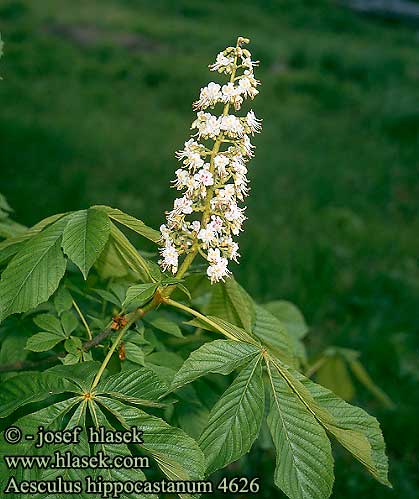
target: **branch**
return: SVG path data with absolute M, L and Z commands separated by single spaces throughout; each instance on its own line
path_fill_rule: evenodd
M 48 357 L 37 361 L 15 361 L 17 362 L 1 365 L 0 366 L 0 372 L 4 372 L 26 370 L 39 367 L 46 365 L 52 364 L 62 357 L 66 356 L 65 352 L 59 352 Z M 110 336 L 114 331 L 109 327 L 99 333 L 90 340 L 83 343 L 82 347 L 85 352 L 100 344 L 104 340 Z

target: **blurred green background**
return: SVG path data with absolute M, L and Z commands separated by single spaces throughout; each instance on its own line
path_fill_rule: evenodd
M 253 108 L 264 121 L 264 132 L 254 140 L 258 149 L 250 167 L 252 191 L 248 202 L 246 230 L 240 237 L 242 262 L 233 269 L 239 281 L 260 301 L 283 298 L 299 304 L 312 328 L 307 342 L 314 353 L 329 344 L 358 349 L 371 375 L 396 403 L 396 411 L 385 409 L 360 387 L 356 402 L 380 419 L 387 443 L 393 492 L 377 484 L 343 451 L 337 450 L 335 498 L 357 497 L 413 499 L 419 497 L 418 443 L 419 372 L 418 351 L 419 302 L 419 173 L 419 37 L 415 27 L 358 15 L 332 1 L 287 0 L 235 1 L 158 0 L 36 1 L 1 0 L 0 27 L 6 48 L 0 67 L 0 140 L 1 190 L 7 197 L 19 222 L 29 225 L 52 213 L 101 203 L 119 207 L 158 228 L 176 193 L 168 188 L 177 165 L 173 155 L 188 137 L 193 114 L 191 108 L 200 88 L 214 77 L 206 69 L 218 51 L 235 42 L 238 35 L 251 37 L 253 56 L 262 62 L 256 76 L 263 82 Z M 272 455 L 260 455 L 251 461 L 252 468 L 235 471 L 262 475 L 263 497 L 283 497 L 271 487 Z

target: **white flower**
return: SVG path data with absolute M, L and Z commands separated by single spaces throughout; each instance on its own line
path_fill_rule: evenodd
M 213 242 L 216 237 L 215 231 L 210 227 L 206 226 L 208 227 L 201 229 L 200 230 L 198 234 L 198 239 L 200 239 L 203 243 L 207 244 L 211 244 L 211 242 Z
M 222 98 L 224 102 L 229 102 L 232 98 L 238 94 L 237 88 L 235 87 L 234 83 L 230 82 L 229 83 L 223 86 L 222 89 Z
M 220 248 L 210 248 L 208 251 L 207 255 L 207 259 L 209 263 L 216 264 L 221 258 Z
M 253 111 L 251 110 L 247 113 L 246 120 L 247 124 L 249 127 L 252 133 L 259 133 L 262 129 L 261 122 L 262 120 L 257 119 Z
M 162 224 L 160 227 L 160 231 L 162 236 L 162 240 L 166 241 L 170 240 L 170 236 L 171 232 L 165 224 Z
M 218 233 L 222 232 L 223 228 L 223 219 L 218 216 L 211 215 L 211 222 L 206 226 L 209 228 L 213 231 L 217 233 Z
M 200 94 L 199 100 L 194 103 L 194 109 L 204 109 L 208 107 L 213 106 L 217 103 L 222 101 L 221 87 L 218 83 L 211 82 L 206 86 L 201 89 Z
M 220 281 L 220 280 L 224 281 L 224 278 L 228 276 L 231 272 L 227 269 L 228 261 L 226 258 L 221 258 L 215 263 L 210 265 L 207 269 L 207 274 L 211 281 L 211 283 L 215 283 Z
M 201 225 L 199 221 L 193 221 L 191 224 L 191 230 L 195 232 L 199 232 L 200 228 Z
M 220 122 L 220 129 L 226 131 L 228 135 L 235 137 L 236 136 L 241 137 L 244 133 L 244 129 L 240 119 L 233 115 L 227 115 L 221 117 Z
M 250 52 L 240 46 L 249 41 L 247 39 L 239 38 L 237 46 L 227 48 L 218 54 L 215 64 L 210 66 L 211 70 L 231 75 L 228 82 L 223 85 L 213 82 L 201 88 L 199 98 L 194 104 L 197 114 L 190 128 L 196 131 L 194 137 L 185 142 L 183 149 L 177 152 L 176 156 L 182 163 L 182 167 L 176 170 L 176 177 L 172 185 L 183 193 L 175 200 L 173 210 L 166 213 L 167 222 L 160 227 L 161 235 L 160 264 L 163 269 L 177 274 L 179 256 L 195 252 L 194 257 L 198 252 L 208 261 L 207 274 L 213 284 L 229 276 L 228 264 L 230 260 L 239 261 L 239 247 L 233 237 L 239 234 L 246 218 L 244 214 L 245 208 L 238 205 L 248 193 L 247 163 L 252 156 L 254 147 L 248 137 L 261 130 L 261 122 L 251 110 L 241 117 L 231 114 L 231 109 L 238 111 L 246 98 L 253 98 L 258 92 L 256 87 L 260 84 L 254 77 L 253 68 L 256 64 L 251 58 Z M 221 115 L 215 115 L 205 111 L 212 108 L 218 103 L 224 103 L 224 109 Z M 205 140 L 205 145 L 199 142 L 201 138 Z
M 222 202 L 227 203 L 235 196 L 235 188 L 234 184 L 226 184 L 223 189 L 220 189 L 217 196 Z
M 228 66 L 234 62 L 234 57 L 226 57 L 223 52 L 221 52 L 217 55 L 216 60 L 217 61 L 213 64 L 209 66 L 212 71 L 221 71 L 219 72 L 226 70 Z
M 194 128 L 198 129 L 198 136 L 205 138 L 215 138 L 220 132 L 220 125 L 217 117 L 212 115 L 209 113 L 205 113 L 202 111 L 197 112 L 197 118 L 192 124 L 191 128 L 194 129 Z
M 161 254 L 164 259 L 160 262 L 165 270 L 171 270 L 176 273 L 178 265 L 178 258 L 179 256 L 176 248 L 169 243 L 166 243 L 165 247 L 161 250 Z
M 214 159 L 214 164 L 218 174 L 223 177 L 223 176 L 227 175 L 226 167 L 229 163 L 229 159 L 226 155 L 222 154 L 217 154 Z
M 240 255 L 238 252 L 239 247 L 238 244 L 230 237 L 226 239 L 224 243 L 225 243 L 227 251 L 227 257 L 237 262 Z
M 202 168 L 198 173 L 194 175 L 194 178 L 205 186 L 210 186 L 214 184 L 214 181 L 212 173 L 206 168 Z
M 174 183 L 175 187 L 179 190 L 188 185 L 189 179 L 190 181 L 190 176 L 186 170 L 179 168 L 181 169 L 177 169 L 175 173 L 177 178 L 173 183 Z
M 174 205 L 174 211 L 178 213 L 191 214 L 193 210 L 192 207 L 192 200 L 191 200 L 184 196 L 184 197 L 176 199 L 175 198 Z
M 249 137 L 246 135 L 244 135 L 242 140 L 241 143 L 243 154 L 249 157 L 253 157 L 253 151 L 254 147 L 251 143 Z

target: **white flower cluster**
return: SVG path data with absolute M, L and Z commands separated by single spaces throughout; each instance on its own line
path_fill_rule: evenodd
M 247 162 L 253 155 L 253 147 L 248 136 L 261 131 L 261 124 L 252 110 L 242 117 L 229 114 L 230 106 L 239 111 L 245 98 L 254 98 L 258 93 L 257 87 L 260 83 L 254 78 L 253 68 L 257 63 L 251 60 L 251 53 L 240 46 L 249 41 L 240 37 L 236 47 L 229 47 L 218 55 L 215 64 L 211 65 L 210 69 L 230 76 L 230 81 L 224 85 L 213 82 L 201 89 L 199 100 L 193 105 L 198 114 L 191 127 L 196 133 L 176 155 L 182 165 L 176 172 L 176 178 L 173 182 L 175 188 L 184 194 L 175 200 L 173 209 L 167 213 L 167 222 L 160 227 L 162 238 L 161 257 L 160 263 L 163 269 L 178 273 L 179 256 L 200 253 L 208 262 L 207 274 L 212 283 L 222 280 L 230 273 L 227 267 L 229 260 L 239 261 L 238 245 L 233 239 L 242 229 L 245 208 L 238 206 L 238 202 L 243 200 L 248 193 Z M 218 104 L 223 105 L 220 117 L 205 111 L 209 108 L 213 108 Z

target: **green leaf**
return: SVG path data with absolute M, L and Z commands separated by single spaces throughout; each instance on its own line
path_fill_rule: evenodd
M 294 358 L 291 340 L 286 329 L 280 321 L 263 307 L 258 305 L 255 306 L 256 316 L 256 320 L 254 325 L 253 332 L 265 345 L 269 347 L 274 354 L 288 364 L 294 364 Z
M 137 273 L 143 282 L 151 282 L 155 281 L 152 275 L 150 268 L 146 259 L 139 254 L 139 253 L 123 233 L 112 223 L 111 226 L 111 236 L 115 249 L 119 256 L 132 271 Z
M 77 396 L 51 405 L 45 408 L 22 417 L 14 423 L 26 435 L 36 435 L 41 426 L 47 431 L 55 431 L 61 428 L 65 417 L 69 412 L 80 400 Z M 41 448 L 35 447 L 37 439 L 29 440 L 23 438 L 19 444 L 19 455 L 27 456 L 40 455 L 48 455 L 45 446 Z M 22 466 L 13 470 L 13 475 L 19 482 L 23 479 L 29 480 L 38 479 L 41 475 L 42 471 L 35 466 L 30 469 L 26 469 Z M 4 455 L 16 455 L 16 446 L 2 442 L 0 445 L 0 467 L 5 460 L 1 459 Z M 0 479 L 4 484 L 10 475 L 10 470 L 0 468 Z M 2 491 L 4 486 L 1 486 Z
M 205 310 L 208 315 L 217 316 L 233 324 L 242 328 L 249 333 L 251 333 L 253 324 L 255 319 L 254 302 L 242 287 L 236 281 L 234 277 L 230 277 L 223 283 L 218 283 L 212 287 L 212 292 L 210 301 Z
M 385 452 L 385 445 L 382 433 L 377 419 L 367 413 L 361 408 L 350 405 L 325 388 L 313 382 L 299 373 L 296 373 L 300 381 L 309 392 L 315 401 L 319 406 L 330 414 L 334 421 L 336 426 L 341 431 L 333 433 L 343 446 L 359 460 L 377 480 L 387 486 L 392 486 L 388 480 L 388 461 Z M 354 434 L 364 436 L 367 440 L 370 446 L 370 452 L 360 452 L 356 440 L 351 440 L 350 436 Z M 344 432 L 347 432 L 348 438 L 342 436 Z
M 60 220 L 47 228 L 24 244 L 8 265 L 2 275 L 0 283 L 0 303 L 2 308 L 0 315 L 2 319 L 13 313 L 25 312 L 34 308 L 41 303 L 45 302 L 56 290 L 65 272 L 66 262 L 61 249 L 61 238 L 67 219 Z
M 28 339 L 25 348 L 28 350 L 36 352 L 41 352 L 50 350 L 60 342 L 65 340 L 65 336 L 62 334 L 53 333 L 49 332 L 42 332 L 35 334 Z
M 104 248 L 108 240 L 110 233 L 110 221 L 106 214 L 99 210 L 90 207 L 89 209 L 76 212 L 72 215 L 69 222 L 64 231 L 62 245 L 63 249 L 66 254 L 80 269 L 86 280 L 89 271 L 100 255 Z
M 149 405 L 148 401 L 156 401 L 167 392 L 168 386 L 157 376 L 153 370 L 147 367 L 143 367 L 140 369 L 128 370 L 111 376 L 105 380 L 101 380 L 97 387 L 96 391 L 98 395 L 108 395 L 132 403 L 142 405 Z
M 146 480 L 146 477 L 142 470 L 137 468 L 135 470 L 115 467 L 111 467 L 103 470 L 96 469 L 97 475 L 108 481 L 121 482 L 131 481 L 135 478 L 135 481 Z M 114 444 L 101 443 L 93 445 L 93 455 L 100 451 L 112 460 L 117 456 L 129 456 L 131 453 L 127 445 L 123 444 L 114 445 Z M 103 427 L 111 429 L 109 424 L 99 405 L 89 400 L 89 407 L 94 425 L 97 428 Z M 158 499 L 156 495 L 131 493 L 133 494 L 124 494 L 124 498 L 129 499 L 148 499 L 146 498 Z
M 276 467 L 274 477 L 275 483 L 290 499 L 325 499 L 329 497 L 332 491 L 333 481 L 333 460 L 330 443 L 325 432 L 311 412 L 304 405 L 272 363 L 268 362 L 267 366 L 271 391 L 271 402 L 267 421 L 276 449 Z
M 378 426 L 372 441 L 368 431 L 362 431 L 364 424 L 367 428 L 377 424 L 376 420 L 360 409 L 351 406 L 326 389 L 314 383 L 297 371 L 286 367 L 275 359 L 270 359 L 280 373 L 307 408 L 313 414 L 326 430 L 330 433 L 358 460 L 365 466 L 376 479 L 385 484 L 390 485 L 383 473 L 384 446 L 380 449 L 381 455 L 377 462 L 374 456 L 373 441 L 380 436 L 382 442 L 382 436 Z M 312 394 L 317 390 L 325 390 L 332 401 L 327 409 Z M 328 409 L 334 404 L 338 406 L 344 411 L 336 413 Z M 352 425 L 354 414 L 359 418 L 358 425 Z M 350 422 L 345 425 L 346 419 Z
M 4 418 L 20 407 L 24 405 L 46 399 L 52 395 L 67 392 L 80 392 L 79 387 L 73 382 L 63 378 L 58 374 L 43 372 L 45 373 L 34 373 L 17 375 L 3 382 L 0 394 L 0 418 Z
M 80 352 L 82 348 L 82 342 L 80 338 L 76 337 L 70 337 L 65 341 L 64 346 L 65 350 L 69 353 L 76 355 L 78 359 Z
M 54 316 L 50 314 L 41 314 L 36 316 L 35 316 L 33 320 L 36 325 L 41 329 L 49 332 L 64 336 L 63 330 L 60 321 Z
M 70 310 L 72 307 L 72 298 L 71 294 L 68 289 L 63 286 L 59 287 L 59 288 L 54 296 L 54 306 L 59 316 L 66 311 Z
M 67 311 L 62 314 L 61 319 L 62 326 L 66 336 L 70 336 L 77 328 L 79 324 L 78 320 L 74 313 L 70 311 Z
M 140 347 L 133 343 L 129 342 L 125 343 L 125 351 L 126 359 L 137 364 L 144 365 L 144 352 Z
M 120 301 L 114 294 L 107 290 L 99 289 L 92 289 L 92 291 L 93 291 L 97 294 L 103 299 L 115 305 L 116 305 L 119 309 L 122 305 Z
M 64 412 L 64 418 L 59 414 L 60 421 L 58 425 L 54 425 L 55 429 L 66 430 L 70 430 L 79 425 L 82 429 L 79 435 L 79 440 L 74 449 L 74 454 L 80 456 L 87 456 L 92 455 L 87 438 L 86 419 L 86 412 L 87 404 L 85 400 L 81 401 L 76 399 L 77 403 L 70 407 L 70 411 L 66 410 L 65 405 L 62 409 Z M 64 479 L 73 481 L 78 480 L 84 481 L 87 473 L 86 469 L 74 468 L 58 468 L 48 467 L 50 468 L 40 470 L 40 474 L 39 478 L 43 480 L 53 480 L 60 476 Z M 63 453 L 63 448 L 62 444 L 51 444 L 42 446 L 42 454 L 52 456 L 57 452 Z M 73 409 L 76 404 L 75 410 L 67 422 L 68 416 Z M 77 496 L 71 495 L 65 497 L 77 499 Z M 53 496 L 46 496 L 50 499 L 57 498 Z M 90 470 L 88 472 L 90 475 Z
M 91 387 L 92 382 L 96 375 L 101 365 L 101 363 L 97 361 L 92 361 L 90 362 L 84 362 L 75 366 L 68 367 L 61 365 L 57 365 L 49 369 L 48 369 L 47 373 L 52 373 L 60 376 L 70 380 L 78 385 L 82 391 L 89 391 Z M 75 340 L 79 340 L 79 338 L 73 338 L 71 338 Z
M 125 261 L 120 254 L 117 249 L 115 242 L 110 238 L 106 244 L 104 249 L 96 262 L 96 268 L 99 274 L 103 279 L 107 279 L 110 277 L 116 278 L 119 277 L 123 277 L 127 275 L 129 271 L 129 269 Z
M 209 474 L 235 461 L 248 452 L 258 435 L 264 412 L 264 392 L 261 361 L 260 353 L 257 358 L 250 361 L 248 365 L 244 367 L 240 373 L 214 406 L 210 413 L 208 422 L 199 439 L 199 444 L 207 460 L 207 473 Z
M 231 339 L 242 342 L 250 343 L 254 345 L 259 345 L 258 341 L 251 336 L 244 330 L 239 327 L 224 320 L 218 317 L 210 316 L 200 318 L 196 318 L 186 323 L 197 327 L 222 334 Z
M 42 220 L 32 227 L 28 229 L 24 232 L 12 238 L 8 238 L 0 243 L 0 252 L 3 252 L 3 250 L 11 246 L 18 248 L 21 243 L 25 242 L 41 232 L 45 228 L 55 222 L 64 217 L 67 213 L 62 213 L 50 216 Z
M 389 397 L 380 387 L 376 385 L 367 372 L 362 364 L 358 360 L 354 359 L 349 361 L 349 365 L 352 371 L 358 380 L 380 401 L 389 409 L 394 409 L 395 405 Z
M 11 212 L 13 211 L 12 209 L 7 201 L 6 197 L 2 194 L 0 192 L 0 210 L 3 210 L 7 212 Z M 1 40 L 1 36 L 0 39 L 0 58 L 2 54 L 2 52 L 3 43 Z
M 299 309 L 292 303 L 284 300 L 277 300 L 264 304 L 264 306 L 267 310 L 284 324 L 289 334 L 299 339 L 303 338 L 308 333 L 308 328 L 303 315 Z
M 129 306 L 139 307 L 151 299 L 154 294 L 156 290 L 158 285 L 154 283 L 146 283 L 144 284 L 140 284 L 134 285 L 128 288 L 125 299 L 123 303 L 123 307 L 125 308 Z
M 113 414 L 126 429 L 136 426 L 142 429 L 144 442 L 140 447 L 151 454 L 164 474 L 171 480 L 199 480 L 204 476 L 205 468 L 205 460 L 202 452 L 197 443 L 179 428 L 171 427 L 162 419 L 152 416 L 137 408 L 125 405 L 118 401 L 97 396 L 95 400 L 102 406 Z
M 214 373 L 226 375 L 231 373 L 235 369 L 249 362 L 253 359 L 260 353 L 260 349 L 252 345 L 231 340 L 215 340 L 202 346 L 196 350 L 192 352 L 178 372 L 172 382 L 172 389 L 176 389 L 195 380 L 200 377 L 210 373 Z
M 93 207 L 102 210 L 107 213 L 110 218 L 154 242 L 158 242 L 160 240 L 161 236 L 160 232 L 147 226 L 140 220 L 130 215 L 125 213 L 118 209 L 102 205 L 98 205 Z
M 316 372 L 316 381 L 321 385 L 329 389 L 342 398 L 346 400 L 351 400 L 354 396 L 355 390 L 346 365 L 343 359 L 338 355 L 334 355 L 332 356 L 326 356 L 325 360 Z
M 5 364 L 12 363 L 25 360 L 29 352 L 25 348 L 26 342 L 28 338 L 28 331 L 24 330 L 19 335 L 13 334 L 12 330 L 4 337 L 2 339 L 0 351 L 0 365 Z
M 168 334 L 178 337 L 182 338 L 183 335 L 178 325 L 174 321 L 170 320 L 165 317 L 154 314 L 149 314 L 144 317 L 144 321 L 153 327 Z

